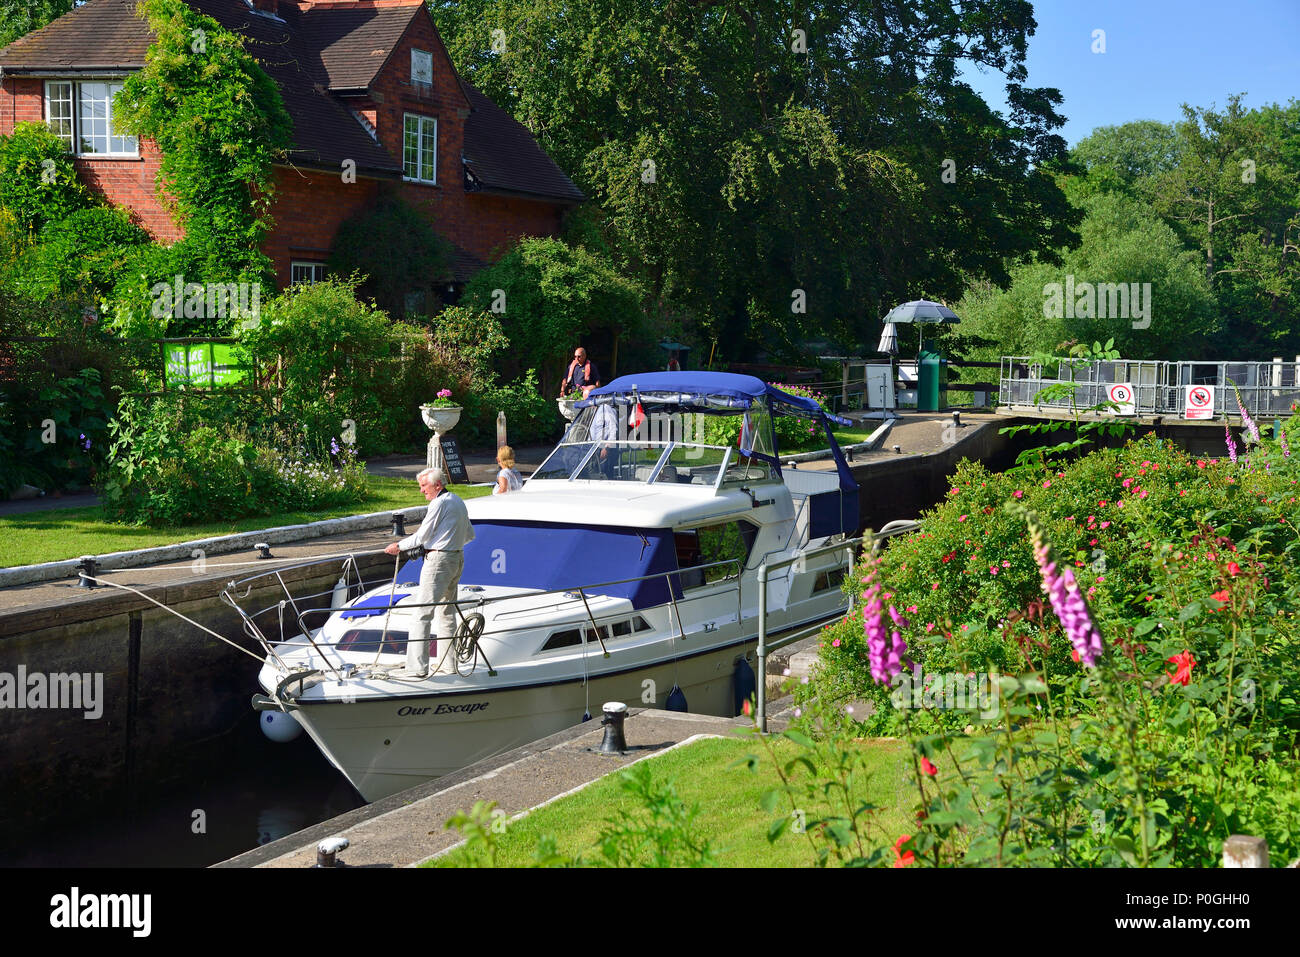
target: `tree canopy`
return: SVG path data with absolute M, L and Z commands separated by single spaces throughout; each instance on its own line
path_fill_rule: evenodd
M 699 338 L 715 338 L 727 358 L 745 358 L 761 347 L 786 355 L 811 336 L 855 344 L 875 335 L 882 308 L 920 293 L 956 299 L 970 277 L 1006 281 L 1008 265 L 1042 247 L 1053 249 L 1072 243 L 1078 218 L 1046 167 L 1064 156 L 1058 91 L 1024 86 L 1026 41 L 1035 28 L 1030 2 L 1002 0 L 956 5 L 944 0 L 693 2 L 678 0 L 464 0 L 430 3 L 458 70 L 527 126 L 598 208 L 597 229 L 619 268 L 645 284 L 652 313 L 683 313 Z M 1010 115 L 997 114 L 958 76 L 959 61 L 1002 72 L 1007 80 Z

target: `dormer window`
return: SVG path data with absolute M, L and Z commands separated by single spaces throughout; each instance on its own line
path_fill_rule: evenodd
M 412 49 L 411 54 L 411 83 L 417 87 L 426 87 L 431 86 L 433 78 L 433 60 L 431 52 Z

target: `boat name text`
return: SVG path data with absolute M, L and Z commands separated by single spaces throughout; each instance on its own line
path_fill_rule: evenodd
M 404 706 L 398 709 L 398 716 L 409 716 L 429 714 L 438 715 L 456 713 L 462 713 L 468 715 L 487 708 L 490 702 L 476 702 L 456 705 L 448 704 L 439 704 L 435 708 Z

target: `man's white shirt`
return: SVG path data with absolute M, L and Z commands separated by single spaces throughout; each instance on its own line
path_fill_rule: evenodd
M 445 490 L 430 501 L 425 517 L 417 530 L 399 543 L 399 548 L 404 551 L 420 546 L 429 549 L 444 551 L 460 550 L 475 537 L 464 502 L 454 494 Z

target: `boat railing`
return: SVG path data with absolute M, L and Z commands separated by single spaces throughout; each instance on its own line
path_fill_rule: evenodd
M 792 557 L 771 562 L 764 561 L 759 567 L 757 579 L 759 611 L 758 615 L 759 629 L 757 653 L 759 680 L 757 684 L 756 715 L 760 732 L 767 733 L 766 659 L 770 653 L 817 633 L 824 625 L 819 623 L 782 635 L 779 639 L 769 640 L 767 626 L 768 583 L 773 579 L 772 572 L 833 552 L 841 552 L 844 556 L 846 569 L 852 570 L 853 548 L 869 542 L 873 553 L 883 539 L 915 531 L 921 527 L 919 522 L 907 520 L 889 522 L 878 532 L 808 550 Z
M 521 589 L 502 594 L 440 602 L 416 603 L 405 601 L 367 610 L 375 614 L 384 613 L 385 624 L 378 645 L 381 649 L 386 640 L 388 615 L 398 607 L 403 613 L 419 608 L 451 606 L 463 626 L 467 620 L 465 606 L 471 606 L 471 615 L 490 604 L 525 598 L 532 600 L 555 593 L 583 603 L 585 614 L 571 621 L 549 622 L 548 627 L 555 628 L 570 625 L 589 625 L 607 656 L 608 652 L 588 600 L 596 590 L 661 578 L 665 580 L 678 638 L 687 638 L 681 611 L 682 605 L 736 591 L 736 621 L 741 619 L 741 575 L 743 568 L 740 559 L 725 559 L 720 561 L 622 579 L 545 590 Z M 243 619 L 245 633 L 260 643 L 268 654 L 288 670 L 257 622 L 263 616 L 276 613 L 281 638 L 275 644 L 292 647 L 309 645 L 329 664 L 320 649 L 336 647 L 337 643 L 317 639 L 305 618 L 313 614 L 331 615 L 343 609 L 332 604 L 324 607 L 301 607 L 328 596 L 333 599 L 337 585 L 325 591 L 294 596 L 283 576 L 284 571 L 329 565 L 340 559 L 332 558 L 298 563 L 230 582 L 222 593 L 223 598 Z M 251 613 L 245 612 L 238 603 L 240 597 L 248 597 L 259 580 L 273 578 L 278 581 L 286 597 Z M 344 578 L 349 567 L 356 576 L 361 594 L 378 587 L 391 586 L 390 595 L 397 589 L 396 572 L 392 578 L 366 580 L 361 576 L 354 554 L 344 559 Z M 700 574 L 724 566 L 731 566 L 731 572 L 725 578 L 696 585 L 683 584 L 682 576 Z M 291 610 L 304 640 L 294 641 L 285 635 L 285 610 Z M 496 637 L 516 631 L 534 630 L 538 625 L 531 624 L 513 628 L 509 627 L 481 633 Z M 688 594 L 698 588 L 710 588 L 706 593 Z M 677 577 L 677 590 L 673 588 L 673 576 Z

